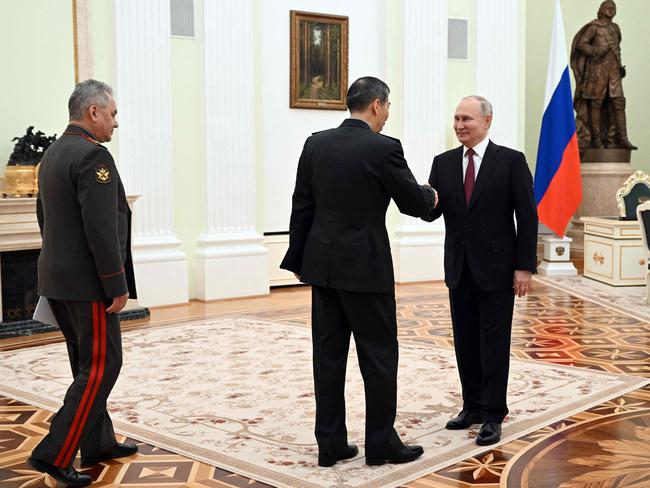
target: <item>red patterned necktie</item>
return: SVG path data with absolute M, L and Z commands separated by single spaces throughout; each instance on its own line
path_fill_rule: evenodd
M 476 152 L 471 148 L 469 148 L 466 153 L 468 158 L 468 163 L 467 168 L 465 173 L 464 184 L 465 197 L 466 201 L 466 205 L 468 208 L 475 182 L 475 168 L 474 163 L 473 156 Z

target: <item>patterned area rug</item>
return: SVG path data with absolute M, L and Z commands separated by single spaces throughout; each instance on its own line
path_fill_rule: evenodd
M 549 277 L 536 275 L 533 279 L 577 297 L 596 303 L 642 320 L 650 322 L 650 306 L 645 300 L 646 286 L 615 287 L 581 276 Z
M 425 455 L 415 463 L 368 468 L 364 463 L 363 454 L 334 468 L 319 468 L 316 464 L 317 451 L 313 436 L 314 405 L 311 372 L 311 344 L 309 330 L 298 326 L 241 316 L 199 321 L 124 333 L 123 339 L 125 360 L 121 375 L 108 403 L 117 429 L 120 433 L 279 487 L 394 487 L 486 450 L 474 444 L 475 431 L 444 431 L 444 422 L 459 410 L 460 402 L 454 354 L 451 349 L 401 345 L 400 356 L 398 417 L 396 426 L 405 441 L 424 445 Z M 648 383 L 645 379 L 514 359 L 511 367 L 509 404 L 511 412 L 504 426 L 503 443 Z M 56 410 L 70 381 L 64 343 L 0 353 L 0 378 L 12 378 L 12 385 L 0 384 L 0 393 L 51 410 Z M 354 351 L 350 354 L 347 391 L 349 441 L 362 444 L 364 410 L 363 389 Z

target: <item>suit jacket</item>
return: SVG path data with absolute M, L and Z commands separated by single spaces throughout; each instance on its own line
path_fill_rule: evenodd
M 38 291 L 40 296 L 62 300 L 85 301 L 103 301 L 129 292 L 130 298 L 137 298 L 130 245 L 131 225 L 131 214 L 122 183 L 113 159 L 108 150 L 97 142 L 92 134 L 78 126 L 70 124 L 60 138 L 47 149 L 40 164 L 39 173 L 39 192 L 37 202 L 37 214 L 43 242 L 38 262 Z
M 301 281 L 314 285 L 352 291 L 394 293 L 394 275 L 389 240 L 385 225 L 385 216 L 391 197 L 395 201 L 401 212 L 416 217 L 428 215 L 434 207 L 434 196 L 431 188 L 418 185 L 404 159 L 401 144 L 398 140 L 374 133 L 364 121 L 347 118 L 340 127 L 313 134 L 307 140 L 299 160 L 290 223 L 290 246 L 280 267 L 301 275 Z
M 443 215 L 446 229 L 444 263 L 446 285 L 452 289 L 457 288 L 466 260 L 475 281 L 480 288 L 487 291 L 501 290 L 513 287 L 513 270 L 527 270 L 535 273 L 538 221 L 531 174 L 523 153 L 498 145 L 490 141 L 486 149 L 468 207 L 465 202 L 462 161 L 463 157 L 463 145 L 434 157 L 429 182 L 439 193 L 439 205 L 424 219 L 430 222 Z M 512 215 L 516 216 L 516 226 Z

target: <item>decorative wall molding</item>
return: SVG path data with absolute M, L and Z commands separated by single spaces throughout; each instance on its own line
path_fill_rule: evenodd
M 118 164 L 127 193 L 142 195 L 133 216 L 133 253 L 140 304 L 146 306 L 164 305 L 188 302 L 189 294 L 187 258 L 180 248 L 181 243 L 174 234 L 173 165 L 171 139 L 170 6 L 169 0 L 115 0 L 116 88 L 119 116 Z
M 287 234 L 269 235 L 264 236 L 264 246 L 269 250 L 269 262 L 270 286 L 298 285 L 300 283 L 293 273 L 279 267 L 289 247 L 289 235 Z
M 410 0 L 404 3 L 403 50 L 403 145 L 407 161 L 419 183 L 427 182 L 433 157 L 445 149 L 447 121 L 445 116 L 447 93 L 447 0 Z M 442 220 L 431 223 L 401 215 L 401 222 L 394 234 L 393 249 L 396 282 L 434 280 L 443 278 L 442 264 L 443 260 L 444 228 Z
M 239 296 L 266 294 L 269 290 L 268 252 L 263 243 L 263 238 L 256 230 L 255 142 L 255 80 L 254 9 L 253 0 L 241 0 L 237 2 L 205 2 L 204 7 L 204 27 L 205 152 L 206 156 L 205 177 L 205 196 L 206 212 L 205 231 L 197 240 L 197 264 L 193 287 L 198 298 L 206 300 Z
M 92 38 L 91 17 L 91 4 L 90 0 L 72 0 L 73 10 L 74 53 L 75 73 L 75 81 L 76 83 L 93 77 Z
M 520 0 L 498 0 L 484 1 L 478 0 L 476 4 L 476 18 L 481 20 L 476 25 L 476 94 L 483 96 L 492 103 L 495 115 L 490 132 L 490 138 L 499 144 L 514 148 L 519 147 L 519 85 L 520 59 L 519 55 L 520 43 Z

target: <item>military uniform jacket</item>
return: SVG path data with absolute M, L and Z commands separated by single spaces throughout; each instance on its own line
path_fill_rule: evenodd
M 424 220 L 432 221 L 443 215 L 446 228 L 444 250 L 445 281 L 449 288 L 456 289 L 460 281 L 466 260 L 475 282 L 483 291 L 494 291 L 512 288 L 514 270 L 536 271 L 536 255 L 538 222 L 536 205 L 533 193 L 533 180 L 524 156 L 521 152 L 497 145 L 490 141 L 486 149 L 469 203 L 466 205 L 463 181 L 463 145 L 434 157 L 429 180 L 429 184 L 438 191 L 439 204 Z
M 85 301 L 102 301 L 128 293 L 132 299 L 136 297 L 135 283 L 130 246 L 131 214 L 123 187 L 114 161 L 108 150 L 97 142 L 92 134 L 78 126 L 70 124 L 62 136 L 47 149 L 40 164 L 39 175 L 39 192 L 37 202 L 37 213 L 43 241 L 38 263 L 38 292 L 40 296 L 62 300 Z
M 385 216 L 391 197 L 395 201 L 401 212 L 418 218 L 428 213 L 434 208 L 434 196 L 431 188 L 418 185 L 404 160 L 402 147 L 399 141 L 373 132 L 365 122 L 348 118 L 340 127 L 317 133 L 308 138 L 299 160 L 290 223 L 290 246 L 280 267 L 301 275 L 301 281 L 314 285 L 352 291 L 394 293 L 394 274 L 389 241 L 385 225 Z

